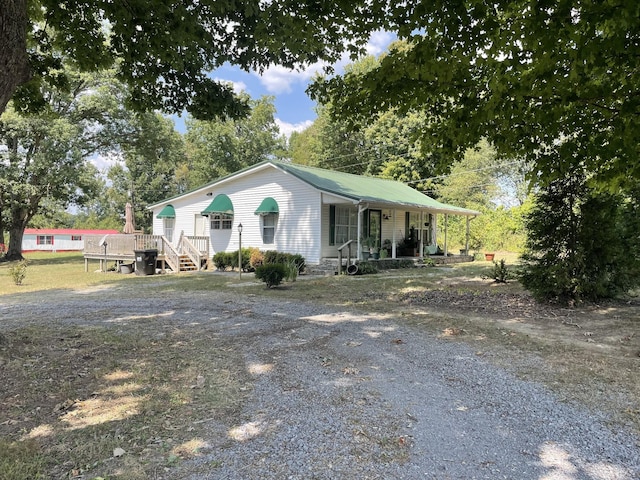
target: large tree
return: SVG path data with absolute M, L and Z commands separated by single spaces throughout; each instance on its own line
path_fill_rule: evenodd
M 135 224 L 138 229 L 150 229 L 152 223 L 151 212 L 145 208 L 151 204 L 180 193 L 175 171 L 186 161 L 185 147 L 183 137 L 175 130 L 173 121 L 155 113 L 144 113 L 133 116 L 129 124 L 130 133 L 121 143 L 122 160 L 109 169 L 107 176 L 111 185 L 107 188 L 105 198 L 95 202 L 95 206 L 109 215 L 124 215 L 126 202 L 130 202 L 134 208 Z
M 263 97 L 257 100 L 250 100 L 246 96 L 246 100 L 251 108 L 250 113 L 245 119 L 221 119 L 206 121 L 187 119 L 187 132 L 185 136 L 188 160 L 188 186 L 192 188 L 267 159 L 280 156 L 285 148 L 285 142 L 275 121 L 274 97 Z
M 48 205 L 53 205 L 63 208 L 71 204 L 81 205 L 91 198 L 97 185 L 95 178 L 96 170 L 87 162 L 91 156 L 116 144 L 118 138 L 122 138 L 127 113 L 121 108 L 123 89 L 108 76 L 99 78 L 86 74 L 68 72 L 68 81 L 73 88 L 68 92 L 45 88 L 41 96 L 48 101 L 42 112 L 36 115 L 19 115 L 10 107 L 0 118 L 0 212 L 6 223 L 2 226 L 9 231 L 10 239 L 6 259 L 20 259 L 24 230 L 32 218 Z
M 373 19 L 383 17 L 376 3 L 347 0 L 328 2 L 289 0 L 276 1 L 236 0 L 129 0 L 125 2 L 105 0 L 0 0 L 0 114 L 13 94 L 19 108 L 31 108 L 41 103 L 38 85 L 44 81 L 62 85 L 65 77 L 59 74 L 61 56 L 71 61 L 82 71 L 94 71 L 116 65 L 119 78 L 130 85 L 130 104 L 142 109 L 160 108 L 168 112 L 181 112 L 186 108 L 194 117 L 204 119 L 219 115 L 237 116 L 247 112 L 247 104 L 237 100 L 229 86 L 211 79 L 207 74 L 226 62 L 247 69 L 261 70 L 273 64 L 294 67 L 320 60 L 336 61 L 345 49 L 357 52 L 370 33 L 381 25 Z
M 459 157 L 483 137 L 488 138 L 503 157 L 529 159 L 538 178 L 549 179 L 560 178 L 576 168 L 585 168 L 609 184 L 625 183 L 640 176 L 640 2 L 624 2 L 549 0 L 476 0 L 424 2 L 410 0 L 389 9 L 389 23 L 404 41 L 393 46 L 375 69 L 365 72 L 354 72 L 319 83 L 313 89 L 315 97 L 324 102 L 332 101 L 339 112 L 365 122 L 377 113 L 395 107 L 405 111 L 420 109 L 427 111 L 434 121 L 425 124 L 422 136 L 424 148 L 430 151 L 440 150 Z M 452 155 L 441 156 L 449 162 Z

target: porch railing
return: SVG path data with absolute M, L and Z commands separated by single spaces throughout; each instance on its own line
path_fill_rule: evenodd
M 209 242 L 210 240 L 208 236 L 185 236 L 197 250 L 202 254 L 208 257 L 209 253 Z

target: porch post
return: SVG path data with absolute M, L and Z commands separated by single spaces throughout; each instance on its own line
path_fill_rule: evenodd
M 445 220 L 444 239 L 444 256 L 446 257 L 448 254 L 448 237 L 447 239 L 448 233 L 448 215 L 449 214 L 445 213 Z
M 397 258 L 396 235 L 396 209 L 392 209 L 392 222 L 393 226 L 392 231 L 392 249 L 391 256 L 392 260 Z
M 368 208 L 368 204 L 364 205 L 358 204 L 357 227 L 357 236 L 358 234 L 357 246 L 358 250 L 357 255 L 358 260 L 362 260 L 361 255 L 362 257 L 362 247 L 361 243 L 362 231 L 362 213 Z
M 465 252 L 468 256 L 469 254 L 469 248 L 470 228 L 470 219 L 468 215 L 466 218 L 466 231 L 465 248 Z
M 421 259 L 424 255 L 424 213 L 422 209 L 420 212 L 420 220 L 419 227 L 418 231 L 420 236 L 419 247 L 419 256 Z

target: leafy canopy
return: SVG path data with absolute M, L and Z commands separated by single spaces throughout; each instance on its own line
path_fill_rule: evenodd
M 81 71 L 95 71 L 114 66 L 118 68 L 118 78 L 130 86 L 129 104 L 139 110 L 160 109 L 170 113 L 181 113 L 185 108 L 195 118 L 210 119 L 216 116 L 242 117 L 248 110 L 246 103 L 237 99 L 229 86 L 210 78 L 207 73 L 226 63 L 259 71 L 273 65 L 295 68 L 322 60 L 332 62 L 337 60 L 346 48 L 355 54 L 360 51 L 369 33 L 379 27 L 379 7 L 373 2 L 343 0 L 328 2 L 288 0 L 270 1 L 248 0 L 129 0 L 125 2 L 105 0 L 62 1 L 58 0 L 12 0 L 0 10 L 0 38 L 4 46 L 0 54 L 0 64 L 8 67 L 0 70 L 0 113 L 19 85 L 14 99 L 18 110 L 37 108 L 42 105 L 39 84 L 45 81 L 63 88 L 65 80 L 61 58 L 71 62 Z
M 389 9 L 389 27 L 397 29 L 401 42 L 394 45 L 375 68 L 366 72 L 348 72 L 343 76 L 317 82 L 311 89 L 313 96 L 325 103 L 331 101 L 340 115 L 349 115 L 354 122 L 363 122 L 377 113 L 396 107 L 403 111 L 422 109 L 431 116 L 422 134 L 424 149 L 447 153 L 441 157 L 448 162 L 452 154 L 458 157 L 484 137 L 490 140 L 500 155 L 533 161 L 534 175 L 552 181 L 579 167 L 595 173 L 598 179 L 614 186 L 640 176 L 640 55 L 640 2 L 578 2 L 567 0 L 467 0 L 459 2 L 419 2 L 410 0 Z

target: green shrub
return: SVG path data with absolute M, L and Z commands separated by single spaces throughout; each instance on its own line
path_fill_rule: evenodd
M 285 270 L 285 281 L 294 282 L 296 281 L 299 272 L 297 262 L 296 264 L 295 260 L 291 260 L 286 264 L 284 264 Z
M 229 267 L 237 266 L 237 252 L 235 253 L 235 257 L 232 258 L 232 253 L 225 252 L 221 251 L 216 253 L 212 258 L 213 263 L 218 270 L 225 271 Z
M 632 191 L 628 195 L 614 194 L 593 189 L 584 174 L 576 172 L 550 183 L 541 190 L 527 219 L 528 237 L 522 260 L 520 279 L 522 283 L 537 299 L 572 304 L 583 300 L 592 301 L 615 296 L 626 292 L 640 284 L 640 241 L 637 234 L 640 191 Z
M 362 261 L 357 263 L 358 269 L 358 274 L 366 275 L 367 274 L 373 274 L 378 273 L 378 268 L 377 263 L 379 262 Z
M 395 269 L 414 268 L 416 265 L 413 260 L 407 259 L 397 259 L 388 258 L 374 262 L 378 269 L 383 270 L 391 269 Z M 429 259 L 425 259 L 425 262 L 432 261 Z
M 26 275 L 27 268 L 28 264 L 28 260 L 21 260 L 9 268 L 9 274 L 13 280 L 16 285 L 21 285 Z
M 224 271 L 229 268 L 233 269 L 237 269 L 238 265 L 238 250 L 231 252 L 217 252 L 212 258 L 213 263 L 218 270 Z M 250 262 L 252 249 L 250 248 L 242 248 L 242 267 L 243 271 L 252 271 L 253 269 Z
M 279 263 L 269 263 L 256 267 L 255 274 L 256 278 L 266 283 L 267 288 L 279 285 L 286 276 L 286 265 Z
M 504 259 L 501 259 L 499 263 L 493 261 L 493 267 L 491 273 L 491 277 L 498 283 L 506 283 L 511 277 L 511 273 L 508 268 Z
M 282 264 L 286 265 L 293 261 L 296 264 L 298 272 L 303 272 L 305 268 L 305 260 L 303 256 L 299 254 L 293 254 L 280 252 L 269 250 L 264 252 L 263 260 L 264 264 Z

